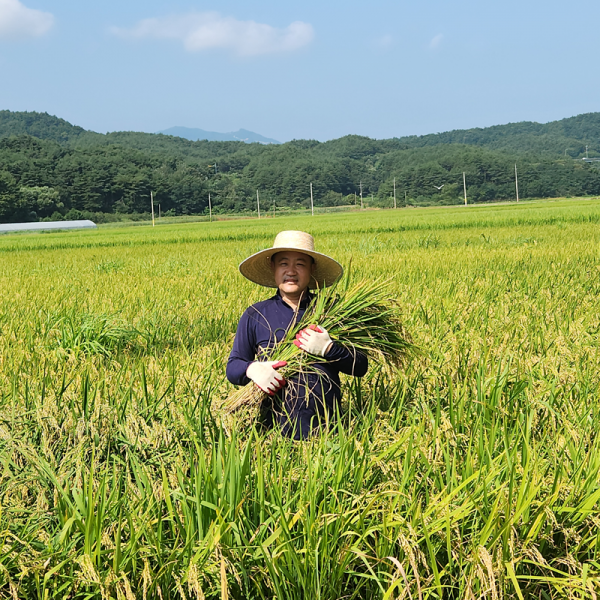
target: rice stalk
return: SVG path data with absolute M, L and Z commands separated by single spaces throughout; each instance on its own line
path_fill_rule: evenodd
M 302 318 L 295 326 L 289 328 L 284 336 L 264 358 L 270 361 L 286 361 L 287 365 L 279 370 L 285 378 L 293 377 L 299 373 L 308 371 L 315 362 L 315 358 L 298 348 L 293 342 L 297 333 L 312 324 L 325 328 L 333 340 L 337 341 L 353 352 L 363 353 L 370 359 L 386 364 L 393 368 L 399 368 L 409 355 L 415 354 L 417 350 L 401 321 L 397 302 L 393 299 L 389 280 L 362 280 L 350 287 L 350 278 L 347 274 L 341 281 L 331 287 L 318 290 Z M 251 382 L 227 397 L 221 408 L 225 414 L 233 413 L 243 406 L 258 407 L 268 395 Z

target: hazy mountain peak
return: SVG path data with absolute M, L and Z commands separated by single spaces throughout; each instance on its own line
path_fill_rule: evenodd
M 197 128 L 191 128 L 180 126 L 176 126 L 168 129 L 157 132 L 158 134 L 169 135 L 184 138 L 193 141 L 203 140 L 214 141 L 242 141 L 248 143 L 252 143 L 256 142 L 264 144 L 279 144 L 280 142 L 274 139 L 268 138 L 245 129 L 239 129 L 238 131 L 226 133 L 207 131 Z

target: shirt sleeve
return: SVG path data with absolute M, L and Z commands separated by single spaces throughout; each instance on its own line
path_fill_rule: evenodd
M 247 309 L 240 320 L 237 328 L 232 350 L 229 357 L 226 369 L 226 375 L 228 380 L 235 385 L 245 385 L 251 381 L 246 375 L 246 371 L 249 364 L 256 360 L 255 347 L 256 347 L 255 332 Z
M 366 355 L 352 348 L 350 349 L 334 341 L 325 358 L 328 363 L 334 363 L 341 373 L 358 377 L 363 377 L 366 373 L 368 369 L 368 360 Z

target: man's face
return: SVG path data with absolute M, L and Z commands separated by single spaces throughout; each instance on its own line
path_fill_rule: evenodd
M 308 288 L 314 268 L 314 263 L 310 256 L 300 252 L 292 251 L 283 251 L 277 253 L 272 257 L 271 264 L 275 281 L 281 293 L 293 296 L 297 295 Z

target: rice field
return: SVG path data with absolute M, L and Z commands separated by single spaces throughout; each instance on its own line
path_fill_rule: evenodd
M 259 599 L 276 598 L 347 599 L 596 598 L 600 591 L 600 353 L 600 199 L 587 199 L 491 206 L 396 210 L 224 222 L 111 228 L 0 237 L 0 597 L 16 599 Z M 290 442 L 275 432 L 259 433 L 246 421 L 223 423 L 218 405 L 234 388 L 225 381 L 225 365 L 239 316 L 248 305 L 271 295 L 238 275 L 237 264 L 248 255 L 271 245 L 277 231 L 300 228 L 314 234 L 318 249 L 351 266 L 354 280 L 388 278 L 406 327 L 422 352 L 396 373 L 373 363 L 363 381 L 347 378 L 338 426 L 307 442 Z

